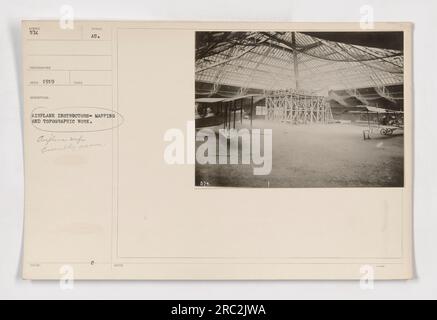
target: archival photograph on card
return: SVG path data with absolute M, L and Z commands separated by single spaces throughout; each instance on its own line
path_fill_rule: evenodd
M 315 188 L 376 187 L 404 187 L 404 33 L 376 31 L 336 32 L 269 31 L 263 32 L 197 31 L 195 39 L 195 157 L 195 185 L 199 187 Z

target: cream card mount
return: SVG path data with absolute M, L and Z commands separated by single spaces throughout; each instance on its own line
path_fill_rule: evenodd
M 27 279 L 58 279 L 70 276 L 79 279 L 360 279 L 408 279 L 412 277 L 412 25 L 408 23 L 376 23 L 372 30 L 363 30 L 358 23 L 147 22 L 135 21 L 74 21 L 72 28 L 66 28 L 57 21 L 22 21 L 25 167 L 25 247 L 22 276 Z

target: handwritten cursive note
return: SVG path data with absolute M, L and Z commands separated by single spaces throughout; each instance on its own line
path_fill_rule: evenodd
M 53 134 L 47 135 L 42 135 L 37 138 L 37 143 L 40 145 L 41 149 L 40 149 L 43 154 L 51 152 L 72 151 L 79 151 L 85 149 L 95 148 L 99 148 L 104 147 L 104 144 L 96 143 L 90 143 L 85 136 L 81 135 L 60 136 Z

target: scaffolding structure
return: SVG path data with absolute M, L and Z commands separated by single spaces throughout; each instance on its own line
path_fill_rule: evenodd
M 322 96 L 312 95 L 292 90 L 282 90 L 273 92 L 266 96 L 266 104 L 267 112 L 266 119 L 269 120 L 278 121 L 293 124 L 327 124 L 333 121 L 333 117 L 330 105 L 326 98 Z

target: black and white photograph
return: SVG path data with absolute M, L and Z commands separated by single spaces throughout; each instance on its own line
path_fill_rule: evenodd
M 248 32 L 216 31 L 197 31 L 195 41 L 195 110 L 196 146 L 195 185 L 199 187 L 298 188 L 397 187 L 404 187 L 404 32 L 365 31 L 347 32 L 259 31 Z

